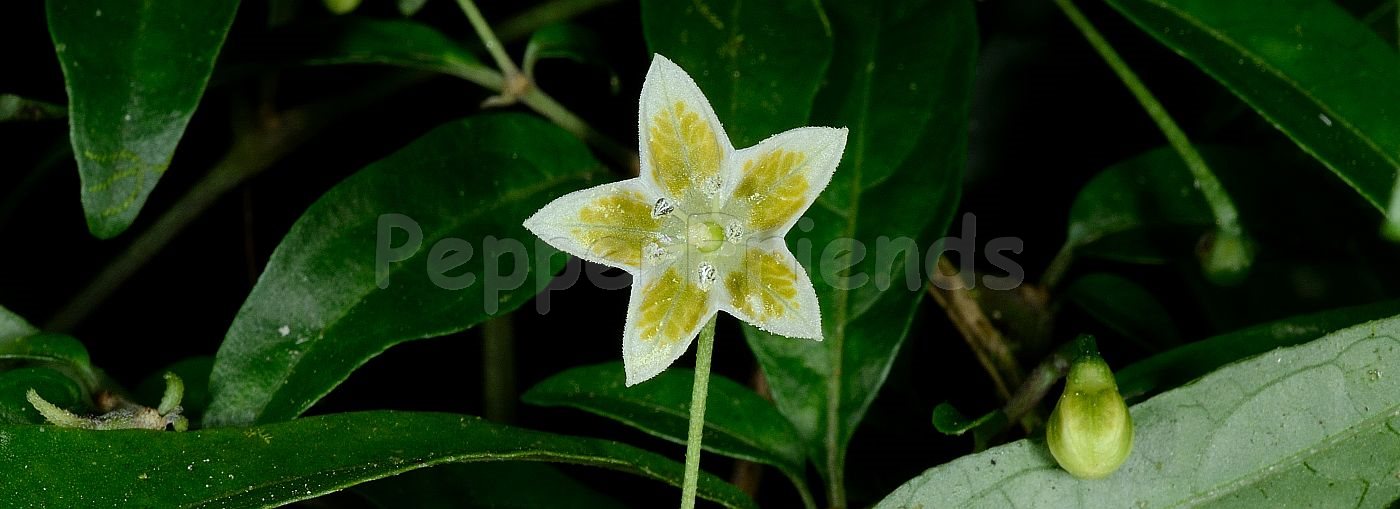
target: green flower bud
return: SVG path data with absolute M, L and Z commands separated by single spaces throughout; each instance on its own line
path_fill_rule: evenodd
M 1098 479 L 1110 475 L 1122 465 L 1132 451 L 1133 425 L 1126 404 L 1118 391 L 1112 370 L 1091 348 L 1073 362 L 1068 374 L 1065 390 L 1054 408 L 1046 428 L 1046 438 L 1050 451 L 1061 467 L 1076 477 L 1083 479 Z
M 1222 286 L 1233 286 L 1242 282 L 1248 274 L 1254 257 L 1253 244 L 1241 233 L 1236 232 L 1216 231 L 1203 238 L 1199 255 L 1206 278 L 1213 283 Z

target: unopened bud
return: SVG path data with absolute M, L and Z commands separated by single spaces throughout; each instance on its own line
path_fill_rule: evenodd
M 353 12 L 358 7 L 362 0 L 323 0 L 325 7 L 332 13 L 338 15 L 343 15 Z
M 1050 451 L 1061 467 L 1076 477 L 1083 479 L 1098 479 L 1110 475 L 1123 464 L 1131 452 L 1133 437 L 1133 425 L 1125 402 L 1118 391 L 1114 377 L 1109 367 L 1090 346 L 1089 351 L 1082 353 L 1073 363 L 1068 374 L 1065 389 L 1050 417 L 1046 430 L 1046 438 Z

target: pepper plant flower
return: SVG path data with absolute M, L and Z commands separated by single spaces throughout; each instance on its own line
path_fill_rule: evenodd
M 735 150 L 706 98 L 688 74 L 664 56 L 655 55 L 642 86 L 639 110 L 640 176 L 570 193 L 547 205 L 523 223 L 526 228 L 556 248 L 589 261 L 623 269 L 634 276 L 624 330 L 623 357 L 628 387 L 657 376 L 685 352 L 705 323 L 722 310 L 761 329 L 784 336 L 821 340 L 821 316 L 812 282 L 785 245 L 784 236 L 827 185 L 842 156 L 847 138 L 846 128 L 802 127 L 779 133 L 751 147 Z

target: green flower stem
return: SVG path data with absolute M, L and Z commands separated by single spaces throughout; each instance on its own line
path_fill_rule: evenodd
M 458 0 L 458 4 L 468 18 L 474 29 L 501 71 L 508 78 L 521 74 L 514 63 L 506 53 L 503 46 L 472 0 Z
M 689 420 L 684 477 L 682 489 L 681 509 L 691 509 L 695 507 L 704 424 L 704 418 L 708 388 L 708 382 L 713 350 L 716 317 L 712 316 L 699 333 L 695 366 L 695 374 Z
M 1071 0 L 1054 0 L 1060 8 L 1135 97 L 1165 136 L 1170 144 L 1178 153 L 1199 184 L 1199 188 L 1215 216 L 1216 226 L 1223 233 L 1233 235 L 1243 235 L 1234 204 L 1202 157 L 1194 148 L 1186 135 L 1126 63 L 1083 14 L 1073 4 Z

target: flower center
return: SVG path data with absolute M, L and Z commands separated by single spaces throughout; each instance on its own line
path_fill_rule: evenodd
M 689 225 L 687 235 L 689 244 L 703 253 L 711 253 L 721 248 L 726 240 L 726 234 L 724 228 L 714 221 L 694 221 Z

